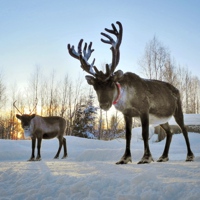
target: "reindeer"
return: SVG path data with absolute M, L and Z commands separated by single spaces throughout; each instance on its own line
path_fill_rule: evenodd
M 169 160 L 168 155 L 170 145 L 172 138 L 172 134 L 168 122 L 173 115 L 181 129 L 186 142 L 187 150 L 187 154 L 186 161 L 193 161 L 194 156 L 191 150 L 187 131 L 184 125 L 183 115 L 179 90 L 167 82 L 155 80 L 144 79 L 135 74 L 130 72 L 124 73 L 121 70 L 115 71 L 120 59 L 120 51 L 119 49 L 122 39 L 123 28 L 121 22 L 115 22 L 119 27 L 119 32 L 113 23 L 112 25 L 111 23 L 112 29 L 105 29 L 107 32 L 116 36 L 116 41 L 108 34 L 104 33 L 100 33 L 108 39 L 100 39 L 104 43 L 111 44 L 112 58 L 112 64 L 106 64 L 106 72 L 99 71 L 95 65 L 94 67 L 95 58 L 91 64 L 88 61 L 94 49 L 92 49 L 92 41 L 87 48 L 87 43 L 85 43 L 82 53 L 82 47 L 83 39 L 81 39 L 78 45 L 78 50 L 76 51 L 73 46 L 68 45 L 69 54 L 80 61 L 82 69 L 86 71 L 89 75 L 85 77 L 89 85 L 92 85 L 97 94 L 99 104 L 101 109 L 108 111 L 113 104 L 115 108 L 123 113 L 125 121 L 126 133 L 126 145 L 124 154 L 120 160 L 115 164 L 127 164 L 128 162 L 132 162 L 130 145 L 131 141 L 132 117 L 138 118 L 141 120 L 143 143 L 144 141 L 144 153 L 142 158 L 137 164 L 143 164 L 153 161 L 148 142 L 149 136 L 149 125 L 152 124 L 160 125 L 165 131 L 167 136 L 164 150 L 162 155 L 158 160 L 158 162 L 165 162 Z
M 59 156 L 60 152 L 63 144 L 64 148 L 64 154 L 62 158 L 63 159 L 67 157 L 67 150 L 66 139 L 63 137 L 65 133 L 66 125 L 66 121 L 64 118 L 56 116 L 47 117 L 43 117 L 38 115 L 32 114 L 22 114 L 16 106 L 15 104 L 16 100 L 13 104 L 14 107 L 18 110 L 21 115 L 17 114 L 16 113 L 16 117 L 20 120 L 21 120 L 21 125 L 24 130 L 24 132 L 26 136 L 30 136 L 32 141 L 32 153 L 30 159 L 27 161 L 40 161 L 41 159 L 41 155 L 40 151 L 42 139 L 51 139 L 57 137 L 59 141 L 59 147 L 57 152 L 54 158 L 56 159 L 60 157 Z M 37 140 L 37 156 L 35 160 L 35 150 L 36 138 Z

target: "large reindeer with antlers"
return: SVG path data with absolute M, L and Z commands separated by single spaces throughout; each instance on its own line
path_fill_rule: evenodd
M 73 57 L 79 60 L 81 64 L 81 68 L 93 76 L 86 76 L 87 83 L 93 86 L 98 98 L 100 108 L 106 111 L 114 104 L 115 108 L 123 113 L 125 121 L 126 131 L 126 145 L 125 152 L 121 159 L 115 164 L 126 164 L 132 161 L 130 148 L 132 124 L 132 117 L 140 118 L 142 127 L 142 135 L 144 143 L 144 154 L 142 158 L 138 163 L 139 164 L 149 163 L 153 160 L 148 143 L 149 135 L 149 124 L 156 124 L 161 126 L 165 131 L 167 136 L 164 150 L 162 155 L 158 160 L 158 162 L 164 162 L 169 160 L 168 154 L 172 136 L 168 122 L 171 117 L 174 116 L 175 120 L 182 130 L 187 146 L 187 156 L 186 161 L 193 161 L 194 156 L 191 150 L 187 131 L 184 125 L 183 115 L 179 91 L 175 87 L 168 83 L 156 80 L 152 80 L 144 79 L 133 73 L 128 72 L 124 74 L 121 70 L 115 71 L 120 59 L 120 53 L 119 49 L 122 39 L 123 28 L 121 22 L 116 22 L 119 27 L 119 32 L 113 23 L 112 25 L 112 29 L 105 29 L 107 32 L 116 36 L 117 40 L 115 42 L 112 37 L 105 33 L 100 33 L 109 40 L 100 39 L 103 43 L 111 44 L 112 58 L 112 64 L 106 64 L 106 72 L 99 71 L 94 64 L 95 58 L 91 64 L 87 62 L 93 52 L 92 45 L 92 41 L 87 48 L 87 44 L 86 42 L 82 53 L 82 46 L 83 40 L 81 39 L 78 45 L 78 51 L 75 51 L 74 46 L 68 45 L 69 54 Z
M 64 118 L 57 116 L 43 117 L 38 115 L 32 114 L 33 110 L 30 114 L 22 114 L 15 104 L 16 100 L 13 104 L 13 105 L 18 111 L 21 115 L 17 114 L 16 113 L 16 117 L 20 120 L 21 120 L 21 125 L 24 131 L 24 135 L 31 137 L 32 143 L 32 153 L 30 159 L 27 161 L 40 161 L 41 159 L 41 155 L 40 151 L 42 140 L 43 139 L 51 139 L 57 137 L 59 141 L 59 147 L 57 152 L 54 158 L 59 158 L 59 156 L 62 146 L 64 146 L 64 154 L 62 158 L 66 158 L 67 156 L 67 150 L 66 139 L 63 137 L 65 133 L 66 125 L 66 121 Z M 35 160 L 35 152 L 36 138 L 37 140 L 37 156 Z

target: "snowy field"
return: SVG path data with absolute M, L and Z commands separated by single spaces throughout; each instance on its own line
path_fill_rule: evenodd
M 160 163 L 154 162 L 150 164 L 138 165 L 137 163 L 141 158 L 143 154 L 143 142 L 135 136 L 132 140 L 132 156 L 133 162 L 126 165 L 116 165 L 115 162 L 119 160 L 124 152 L 125 144 L 125 140 L 121 139 L 110 141 L 100 141 L 67 136 L 68 154 L 68 158 L 64 160 L 59 159 L 55 161 L 53 158 L 56 153 L 58 145 L 57 139 L 49 140 L 43 140 L 42 147 L 42 161 L 32 162 L 27 162 L 31 154 L 31 141 L 22 141 L 0 140 L 0 199 L 3 200 L 9 199 L 18 200 L 28 199 L 26 200 L 53 200 L 57 199 L 64 200 L 138 200 L 142 199 L 147 200 L 195 200 L 200 199 L 200 134 L 194 133 L 189 133 L 192 150 L 196 157 L 194 162 L 185 162 L 186 154 L 186 146 L 182 134 L 174 135 L 171 146 L 169 156 L 170 160 L 165 163 Z M 161 156 L 164 146 L 165 140 L 159 143 L 154 143 L 155 137 L 154 135 L 150 141 L 150 146 L 153 157 L 155 161 Z M 62 150 L 60 157 L 64 154 Z

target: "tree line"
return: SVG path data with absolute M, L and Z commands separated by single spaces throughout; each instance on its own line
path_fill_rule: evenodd
M 12 88 L 7 88 L 3 80 L 3 76 L 0 76 L 0 110 L 1 108 L 0 117 L 0 138 L 9 139 L 14 139 L 23 138 L 23 131 L 19 122 L 15 116 L 19 111 L 23 114 L 27 114 L 34 113 L 43 116 L 60 116 L 66 119 L 67 122 L 66 135 L 70 135 L 83 137 L 94 138 L 94 137 L 99 139 L 107 137 L 108 130 L 113 133 L 117 132 L 123 125 L 122 120 L 120 120 L 114 116 L 108 116 L 106 112 L 99 110 L 98 103 L 96 100 L 96 94 L 93 93 L 93 89 L 89 86 L 79 77 L 75 80 L 70 79 L 68 75 L 64 76 L 63 80 L 58 80 L 56 77 L 56 71 L 53 70 L 50 74 L 43 74 L 40 68 L 36 67 L 34 72 L 31 74 L 26 86 L 22 91 L 16 84 L 10 87 Z M 13 105 L 14 101 L 18 109 L 17 110 Z M 9 89 L 9 95 L 7 94 Z
M 200 112 L 200 82 L 199 77 L 192 75 L 191 71 L 186 67 L 177 64 L 175 60 L 170 53 L 169 49 L 164 45 L 160 42 L 156 36 L 151 40 L 147 43 L 144 51 L 144 55 L 139 59 L 139 64 L 145 76 L 150 79 L 154 79 L 158 80 L 165 81 L 173 85 L 179 89 L 182 99 L 182 104 L 184 113 L 193 113 L 195 114 Z
M 75 80 L 70 79 L 70 76 L 66 74 L 61 81 L 56 78 L 56 71 L 54 70 L 49 74 L 43 74 L 40 67 L 36 67 L 34 72 L 31 74 L 26 87 L 22 89 L 15 84 L 9 87 L 5 84 L 3 74 L 0 70 L 0 138 L 11 139 L 23 138 L 23 131 L 18 121 L 15 116 L 18 112 L 13 106 L 13 102 L 16 101 L 16 105 L 21 112 L 28 114 L 32 112 L 42 116 L 60 116 L 65 118 L 67 122 L 66 134 L 71 135 L 102 139 L 100 138 L 108 139 L 125 135 L 123 130 L 124 126 L 123 117 L 119 112 L 115 111 L 111 115 L 99 109 L 97 99 L 93 89 L 89 86 L 79 77 Z M 168 82 L 177 87 L 180 91 L 184 113 L 199 113 L 200 98 L 200 82 L 198 77 L 192 75 L 188 68 L 177 65 L 175 61 L 172 57 L 168 48 L 166 47 L 154 36 L 146 45 L 143 56 L 139 60 L 139 64 L 145 77 L 151 79 L 155 79 Z

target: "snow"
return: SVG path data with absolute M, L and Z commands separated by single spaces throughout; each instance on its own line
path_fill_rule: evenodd
M 132 129 L 132 132 L 133 136 L 132 140 L 137 140 L 135 141 L 142 140 L 143 140 L 141 132 L 141 127 L 136 127 Z M 156 142 L 157 140 L 157 134 L 154 134 L 154 126 L 150 125 L 149 128 L 149 140 L 152 142 Z
M 151 162 L 151 164 L 139 165 L 137 163 L 141 158 L 143 154 L 143 142 L 139 137 L 139 129 L 137 129 L 137 134 L 132 134 L 134 135 L 131 146 L 132 156 L 133 162 L 126 165 L 116 165 L 115 162 L 119 160 L 124 153 L 125 143 L 125 139 L 118 139 L 110 141 L 103 141 L 67 136 L 68 158 L 63 160 L 61 159 L 53 159 L 58 147 L 58 139 L 47 140 L 43 140 L 42 145 L 42 161 L 27 162 L 31 154 L 31 140 L 21 140 L 17 141 L 9 140 L 0 140 L 0 199 L 7 200 L 19 200 L 23 199 L 34 200 L 39 199 L 52 200 L 56 199 L 61 200 L 65 199 L 72 200 L 131 200 L 135 199 L 140 200 L 150 200 L 187 199 L 194 200 L 199 199 L 200 193 L 200 135 L 196 133 L 189 133 L 191 147 L 196 157 L 194 162 L 185 162 L 186 154 L 186 145 L 182 134 L 174 134 L 169 154 L 169 161 L 164 163 Z M 161 142 L 157 143 L 153 141 L 154 135 L 149 142 L 152 154 L 155 161 L 160 157 L 164 148 L 165 140 Z M 61 150 L 61 158 L 63 152 Z
M 93 134 L 88 131 L 84 131 L 86 132 L 83 132 L 83 135 L 90 139 L 97 139 Z
M 200 114 L 184 114 L 184 121 L 185 125 L 199 125 L 200 121 Z M 172 117 L 169 122 L 170 125 L 177 125 L 177 123 L 175 121 L 174 117 Z

